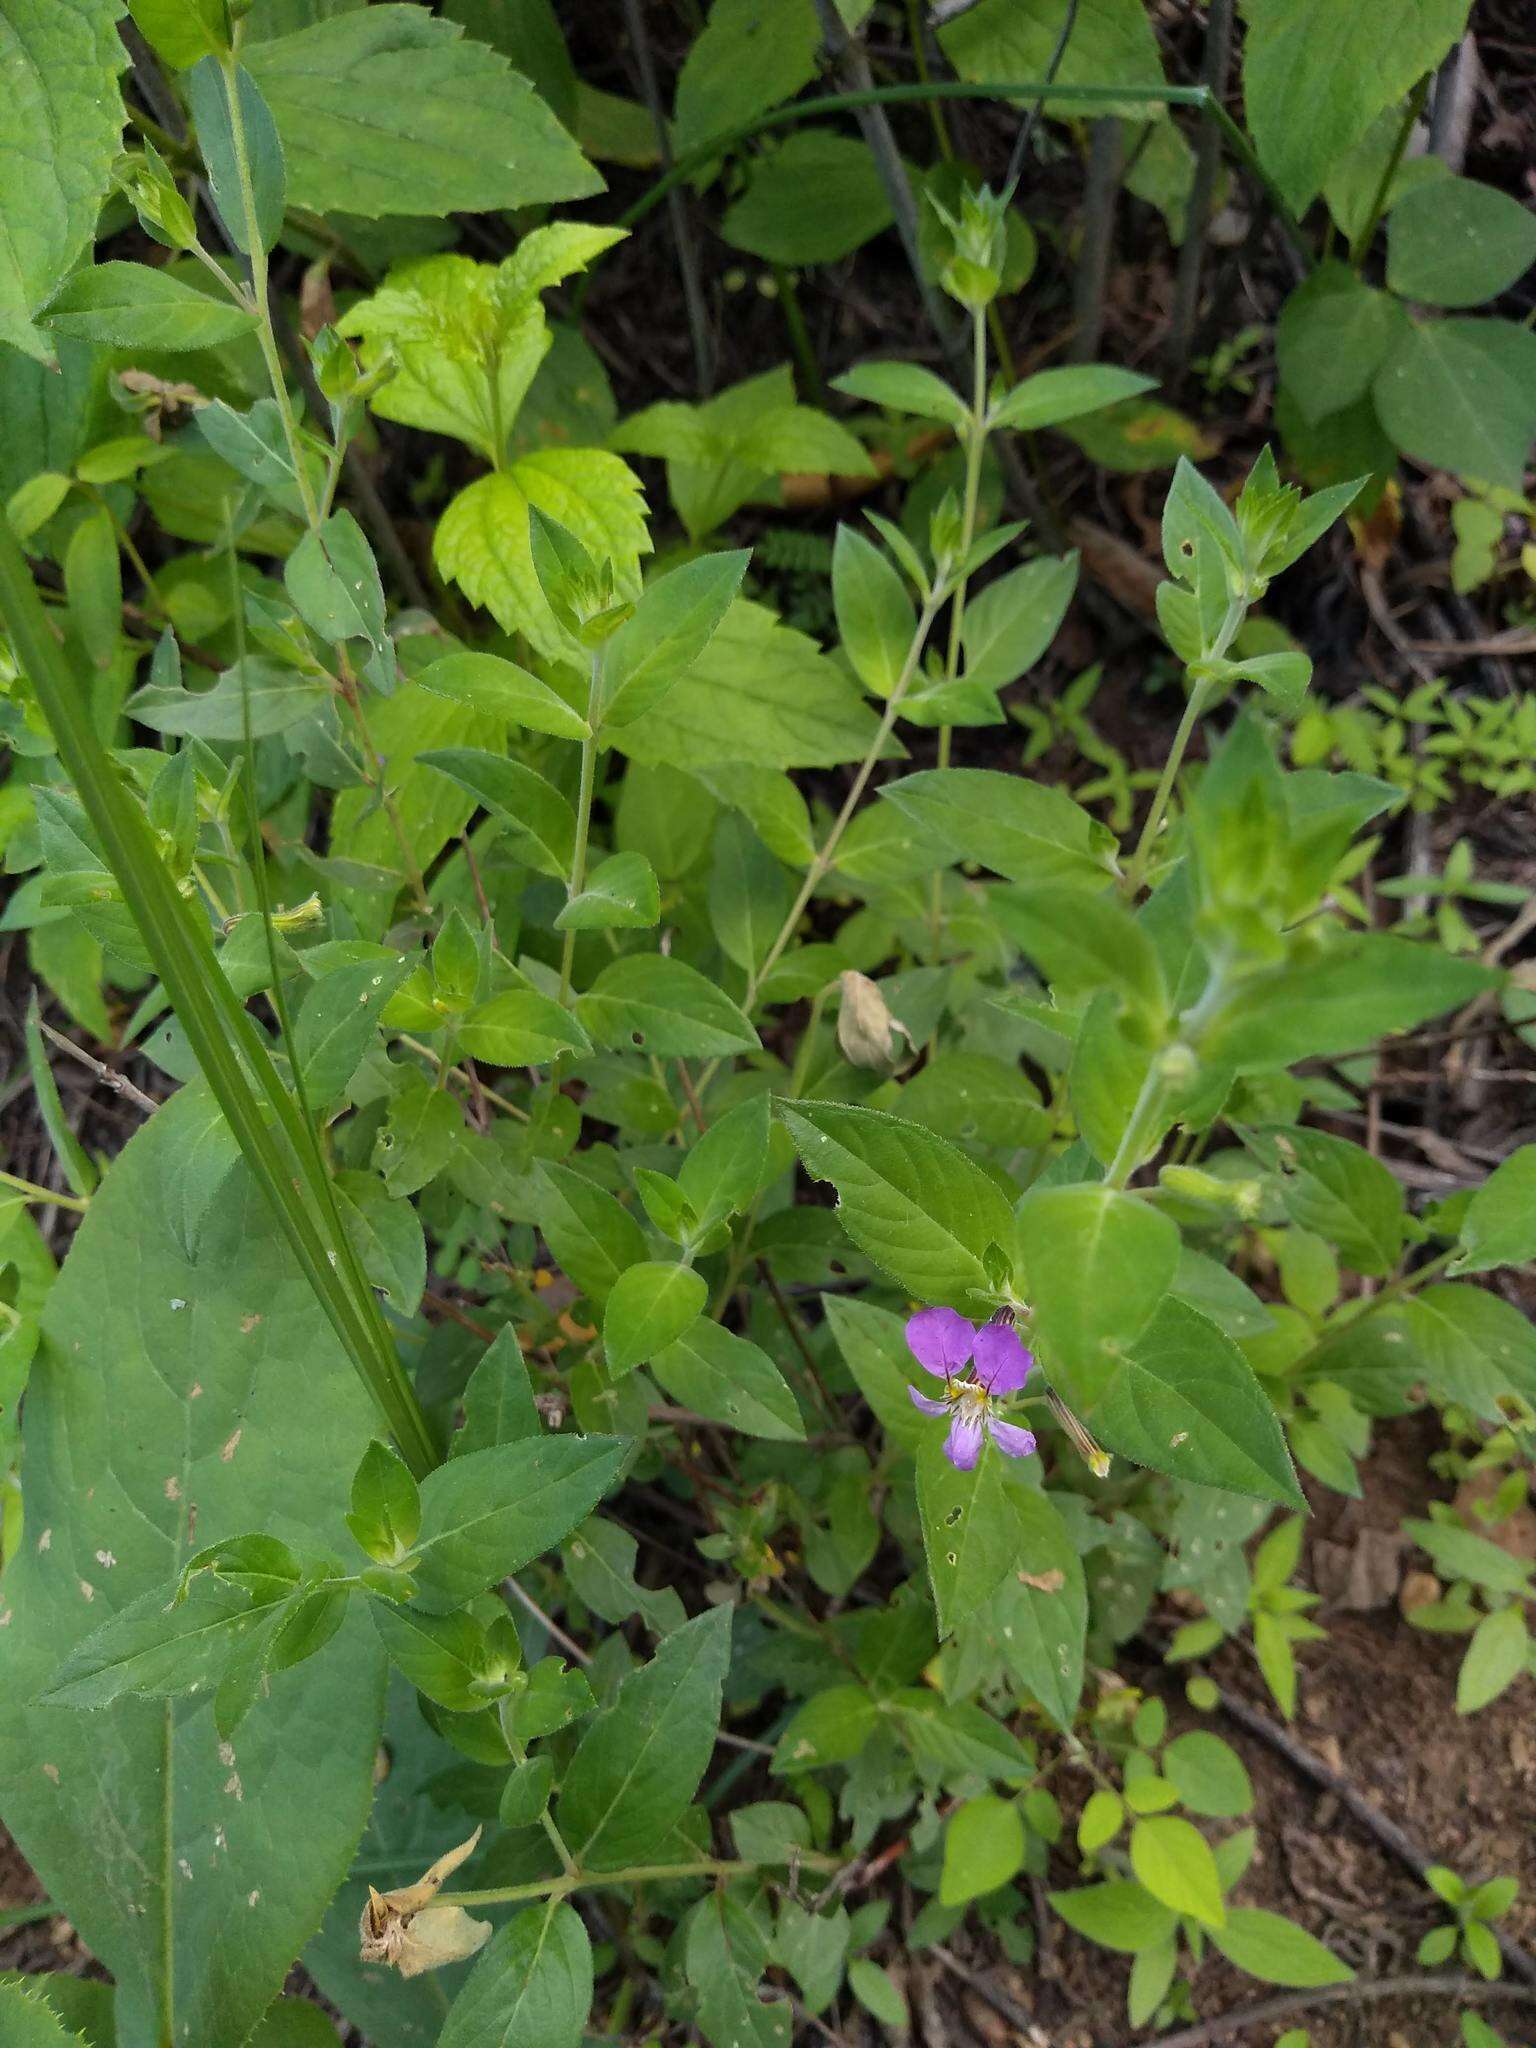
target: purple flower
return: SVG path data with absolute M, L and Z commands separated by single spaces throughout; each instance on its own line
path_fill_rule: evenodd
M 906 1324 L 906 1342 L 915 1359 L 929 1373 L 945 1382 L 943 1397 L 936 1398 L 909 1384 L 909 1395 L 923 1413 L 951 1418 L 944 1452 L 956 1469 L 970 1470 L 977 1464 L 984 1438 L 1009 1457 L 1025 1457 L 1037 1448 L 1033 1432 L 998 1418 L 996 1403 L 1022 1388 L 1034 1362 L 1011 1323 L 996 1321 L 978 1328 L 950 1308 L 932 1307 L 915 1313 Z M 961 1377 L 967 1366 L 973 1367 L 971 1377 Z

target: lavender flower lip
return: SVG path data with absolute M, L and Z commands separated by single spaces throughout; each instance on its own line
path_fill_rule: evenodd
M 909 1350 L 922 1369 L 945 1383 L 942 1397 L 933 1397 L 909 1382 L 908 1391 L 913 1402 L 924 1414 L 951 1419 L 943 1451 L 957 1470 L 971 1470 L 977 1464 L 984 1441 L 990 1440 L 1005 1455 L 1016 1458 L 1031 1455 L 1037 1446 L 1033 1432 L 1001 1419 L 996 1404 L 1022 1388 L 1035 1362 L 1009 1321 L 994 1320 L 979 1328 L 952 1309 L 935 1306 L 915 1313 L 907 1322 L 905 1333 Z M 970 1377 L 961 1377 L 970 1366 Z

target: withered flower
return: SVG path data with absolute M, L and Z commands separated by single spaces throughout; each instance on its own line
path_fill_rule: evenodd
M 483 1947 L 491 1932 L 490 1922 L 472 1919 L 462 1908 L 452 1905 L 434 1906 L 432 1902 L 445 1879 L 473 1853 L 483 1831 L 478 1827 L 472 1836 L 436 1860 L 415 1884 L 381 1894 L 371 1886 L 360 1922 L 360 1960 L 394 1966 L 403 1977 L 411 1977 L 469 1957 Z

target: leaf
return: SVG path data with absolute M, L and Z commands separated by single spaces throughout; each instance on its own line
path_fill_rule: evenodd
M 727 1890 L 718 1889 L 695 1905 L 682 1926 L 684 1972 L 697 1997 L 699 2029 L 713 2048 L 790 2048 L 793 2024 L 791 2008 L 784 1998 L 765 2003 L 759 1996 L 759 1980 L 771 1957 L 764 1917 Z
M 1082 808 L 1059 789 L 993 770 L 952 768 L 919 772 L 883 786 L 879 794 L 922 832 L 943 844 L 950 858 L 972 860 L 1010 878 L 1041 884 L 1062 880 L 1105 887 L 1113 874 L 1109 856 L 1100 850 L 1102 831 Z
M 638 596 L 640 556 L 649 550 L 639 480 L 618 455 L 592 448 L 546 448 L 517 457 L 507 468 L 483 476 L 453 497 L 437 524 L 432 555 L 439 574 L 457 583 L 471 601 L 489 611 L 504 631 L 523 633 L 537 652 L 551 659 L 571 658 L 575 647 L 556 622 L 534 571 L 529 536 L 530 506 L 570 532 L 597 559 L 614 561 L 622 592 Z
M 571 873 L 576 839 L 576 817 L 566 798 L 544 777 L 523 763 L 477 748 L 446 748 L 424 751 L 418 758 L 422 766 L 441 772 L 471 794 L 475 801 L 503 822 L 516 855 L 541 872 L 562 880 Z
M 41 1993 L 41 1979 L 0 1979 L 0 2025 L 9 2048 L 82 2048 L 82 2036 L 67 2031 Z
M 984 1628 L 1014 1682 L 1034 1697 L 1059 1728 L 1071 1728 L 1083 1686 L 1088 1597 L 1083 1568 L 1061 1514 L 1043 1491 L 1017 1484 L 1008 1488 L 1015 1522 L 1013 1565 L 975 1624 Z
M 744 1433 L 776 1441 L 803 1441 L 805 1429 L 798 1405 L 778 1366 L 757 1346 L 722 1329 L 717 1322 L 700 1319 L 685 1334 L 650 1357 L 651 1372 L 667 1392 L 683 1406 Z
M 237 1166 L 189 1231 L 184 1202 L 186 1163 L 215 1114 L 200 1085 L 185 1088 L 135 1135 L 105 1177 L 45 1308 L 46 1339 L 31 1370 L 25 1428 L 30 1539 L 12 1560 L 4 1582 L 7 1711 L 0 1719 L 5 1821 L 24 1854 L 115 1978 L 118 2039 L 192 2039 L 211 2048 L 239 2048 L 279 1992 L 290 1963 L 344 1874 L 371 1795 L 383 1663 L 362 1616 L 299 1671 L 277 1675 L 222 1755 L 208 1705 L 125 1699 L 90 1716 L 35 1702 L 40 1686 L 83 1637 L 174 1578 L 188 1551 L 188 1510 L 197 1502 L 197 1545 L 275 1523 L 305 1545 L 345 1546 L 336 1476 L 354 1469 L 377 1424 L 254 1182 Z M 196 1883 L 185 1882 L 176 1860 L 203 1855 Z M 82 1459 L 98 1477 L 91 1488 L 78 1485 Z M 228 1844 L 208 1860 L 217 1830 Z
M 488 1693 L 479 1682 L 487 1660 L 485 1630 L 466 1613 L 435 1615 L 381 1601 L 373 1603 L 372 1616 L 380 1638 L 393 1663 L 413 1687 L 450 1712 L 474 1712 L 487 1705 Z
M 1177 1225 L 1137 1196 L 1094 1184 L 1038 1190 L 1025 1197 L 1017 1214 L 1017 1240 L 1025 1287 L 1032 1303 L 1046 1369 L 1071 1405 L 1086 1413 L 1096 1407 L 1123 1366 L 1123 1353 L 1146 1327 L 1170 1290 L 1181 1250 Z
M 1536 424 L 1536 336 L 1520 324 L 1496 319 L 1448 319 L 1413 324 L 1393 347 L 1373 381 L 1373 399 L 1383 427 L 1401 451 L 1422 463 L 1519 492 Z
M 1048 887 L 1015 887 L 994 892 L 992 900 L 1004 930 L 1038 966 L 1061 1007 L 1070 1007 L 1075 999 L 1108 986 L 1160 1024 L 1168 1012 L 1168 996 L 1158 955 L 1146 932 L 1116 901 L 1072 885 L 1059 883 Z
M 648 860 L 639 852 L 614 853 L 594 867 L 581 891 L 571 898 L 554 920 L 554 928 L 559 931 L 601 929 L 647 929 L 659 922 L 660 906 L 657 878 Z
M 1287 298 L 1276 327 L 1276 355 L 1284 387 L 1308 422 L 1322 419 L 1363 399 L 1386 353 L 1410 326 L 1406 310 L 1387 294 L 1370 287 L 1346 263 L 1331 261 L 1320 264 Z
M 462 1604 L 556 1546 L 595 1507 L 616 1475 L 627 1447 L 613 1438 L 564 1435 L 515 1441 L 453 1459 L 428 1475 L 422 1486 L 422 1522 L 410 1567 L 422 1606 L 429 1612 L 443 1612 Z
M 783 1776 L 853 1760 L 871 1741 L 879 1722 L 879 1711 L 872 1697 L 861 1685 L 847 1684 L 820 1691 L 795 1710 L 779 1739 L 771 1769 Z
M 328 691 L 314 677 L 257 656 L 250 656 L 223 672 L 210 690 L 196 691 L 152 682 L 135 692 L 124 707 L 131 718 L 155 731 L 226 742 L 243 739 L 247 701 L 252 739 L 266 738 L 286 730 L 330 701 Z
M 987 1442 L 976 1465 L 969 1471 L 956 1470 L 945 1455 L 942 1428 L 935 1423 L 919 1447 L 917 1469 L 918 1510 L 940 1638 L 945 1638 L 987 1603 L 1007 1573 L 1020 1562 L 1020 1529 L 1012 1494 L 1004 1479 L 1005 1457 Z
M 838 527 L 832 557 L 832 596 L 843 650 L 860 680 L 877 696 L 889 698 L 903 675 L 916 628 L 916 615 L 905 583 L 886 555 L 853 526 L 843 523 Z
M 1438 64 L 1465 27 L 1467 0 L 1360 0 L 1342 9 L 1329 0 L 1256 0 L 1250 11 L 1242 77 L 1249 124 L 1261 160 L 1294 210 L 1301 213 L 1320 188 L 1331 166 L 1362 138 L 1380 113 L 1397 104 L 1420 77 Z
M 1020 431 L 1033 431 L 1065 422 L 1122 402 L 1155 388 L 1156 380 L 1114 365 L 1084 364 L 1045 369 L 1028 376 L 1010 389 L 993 409 L 992 424 Z
M 1278 1419 L 1239 1349 L 1212 1324 L 1182 1301 L 1167 1299 L 1093 1404 L 1082 1409 L 1083 1419 L 1110 1450 L 1181 1479 L 1297 1506 L 1301 1501 Z
M 331 1109 L 342 1097 L 377 1034 L 381 1014 L 411 964 L 405 957 L 387 961 L 363 961 L 340 967 L 311 984 L 300 1007 L 294 1030 L 294 1050 L 312 1104 L 319 1110 Z
M 706 649 L 643 721 L 614 734 L 614 744 L 636 762 L 661 763 L 701 773 L 725 764 L 746 763 L 777 769 L 831 766 L 861 758 L 876 738 L 877 721 L 853 680 L 805 635 L 782 625 L 763 606 L 737 599 Z
M 677 83 L 673 145 L 681 153 L 793 96 L 814 77 L 820 32 L 811 0 L 713 0 L 704 30 L 694 37 Z
M 752 974 L 773 949 L 791 902 L 787 877 L 742 814 L 729 810 L 720 817 L 715 833 L 708 899 L 711 926 L 726 957 Z
M 966 680 L 988 690 L 1000 689 L 1020 678 L 1038 662 L 1055 636 L 1076 587 L 1079 557 L 1074 553 L 1061 557 L 1041 556 L 994 580 L 967 602 L 962 631 Z
M 914 1407 L 906 1390 L 913 1375 L 914 1360 L 906 1345 L 903 1319 L 872 1303 L 831 1294 L 822 1296 L 824 1312 L 843 1359 L 860 1392 L 888 1436 L 901 1448 L 913 1449 L 932 1433 L 930 1422 Z
M 681 1263 L 641 1261 L 621 1274 L 609 1294 L 603 1316 L 603 1345 L 610 1373 L 617 1375 L 645 1362 L 685 1333 L 699 1318 L 709 1298 L 704 1278 L 690 1266 Z
M 509 660 L 484 652 L 462 652 L 442 657 L 419 672 L 415 679 L 420 687 L 494 718 L 564 738 L 581 739 L 591 732 L 586 718 L 545 682 Z
M 275 245 L 283 225 L 287 175 L 281 144 L 271 113 L 250 71 L 236 63 L 227 77 L 217 56 L 204 57 L 187 75 L 185 85 L 213 204 L 233 245 L 249 257 L 253 240 L 268 252 Z M 231 111 L 231 91 L 238 104 L 243 141 L 237 147 Z
M 291 203 L 324 214 L 441 216 L 451 211 L 486 211 L 588 197 L 603 183 L 530 85 L 503 57 L 421 6 L 390 4 L 337 13 L 247 48 L 247 64 L 272 109 L 287 161 Z
M 477 1959 L 466 1984 L 455 1999 L 439 2038 L 439 2048 L 579 2048 L 593 1996 L 593 1962 L 590 1941 L 580 1916 L 568 1903 L 549 1901 L 530 1905 L 499 1930 Z
M 593 1184 L 573 1168 L 557 1163 L 544 1163 L 539 1170 L 536 1219 L 555 1260 L 583 1292 L 600 1302 L 605 1299 L 622 1273 L 647 1257 L 645 1239 L 637 1220 L 608 1191 Z
M 1026 1836 L 1018 1803 L 991 1794 L 965 1801 L 949 1819 L 945 1832 L 939 1898 L 945 1906 L 960 1906 L 1007 1883 L 1024 1865 Z
M 1178 1913 L 1191 1915 L 1209 1929 L 1221 1929 L 1227 1922 L 1220 1881 L 1209 1846 L 1192 1823 L 1174 1816 L 1161 1815 L 1137 1820 L 1132 1827 L 1130 1842 L 1131 1865 L 1137 1881 L 1156 1899 Z
M 570 1010 L 532 988 L 508 989 L 470 1010 L 457 1028 L 460 1046 L 473 1057 L 504 1067 L 546 1064 L 564 1052 L 581 1056 L 591 1051 L 590 1041 Z
M 848 1984 L 859 2002 L 888 2032 L 903 2033 L 909 2029 L 910 2020 L 906 1999 L 890 1974 L 871 1959 L 861 1956 L 853 1959 L 848 1966 Z
M 958 392 L 931 370 L 895 359 L 859 363 L 832 380 L 833 388 L 849 396 L 892 410 L 960 426 L 968 416 L 969 408 Z
M 633 611 L 607 642 L 602 663 L 602 724 L 610 732 L 648 715 L 703 654 L 733 603 L 750 557 L 747 550 L 702 556 L 651 582 Z
M 1103 1947 L 1134 1954 L 1156 1947 L 1171 1939 L 1178 1923 L 1174 1912 L 1155 1898 L 1137 1881 L 1117 1879 L 1068 1892 L 1049 1893 L 1050 1906 L 1077 1932 Z
M 237 306 L 147 265 L 113 260 L 78 271 L 53 295 L 43 316 L 49 330 L 57 336 L 129 349 L 181 351 L 220 346 L 252 332 L 253 318 Z
M 746 1097 L 723 1116 L 716 1119 L 688 1153 L 678 1174 L 678 1186 L 694 1211 L 701 1233 L 713 1224 L 746 1209 L 759 1190 L 768 1164 L 771 1103 L 766 1092 Z
M 664 1639 L 651 1661 L 624 1679 L 612 1703 L 590 1722 L 563 1777 L 557 1813 L 560 1830 L 583 1869 L 612 1869 L 649 1860 L 680 1819 L 694 1795 L 713 1750 L 730 1642 L 730 1607 L 723 1605 L 693 1619 Z
M 1512 1152 L 1473 1195 L 1460 1228 L 1460 1251 L 1450 1270 L 1457 1274 L 1483 1272 L 1503 1265 L 1520 1265 L 1536 1259 L 1536 1145 L 1525 1145 Z
M 1513 197 L 1491 186 L 1461 177 L 1443 177 L 1409 192 L 1395 204 L 1389 217 L 1387 278 L 1391 289 L 1406 298 L 1446 307 L 1475 306 L 1494 298 L 1514 284 L 1536 260 L 1536 218 Z
M 1457 1680 L 1457 1712 L 1466 1716 L 1489 1704 L 1527 1669 L 1531 1645 L 1524 1614 L 1517 1601 L 1483 1616 L 1473 1632 Z
M 851 1238 L 921 1301 L 970 1308 L 972 1292 L 992 1293 L 984 1260 L 988 1245 L 1009 1243 L 1013 1224 L 1008 1205 L 994 1182 L 959 1149 L 920 1126 L 882 1112 L 831 1103 L 780 1105 L 779 1112 L 812 1179 L 833 1181 L 838 1191 L 838 1218 Z
M 1351 1981 L 1356 1973 L 1305 1930 L 1277 1914 L 1261 1908 L 1228 1908 L 1225 1927 L 1212 1930 L 1212 1943 L 1236 1967 L 1264 1982 L 1304 1989 Z
M 1407 1221 L 1401 1185 L 1387 1167 L 1364 1148 L 1330 1134 L 1295 1126 L 1265 1126 L 1253 1133 L 1250 1149 L 1279 1172 L 1286 1211 L 1294 1223 L 1329 1241 L 1346 1264 L 1364 1275 L 1385 1276 L 1394 1270 L 1401 1255 Z
M 759 1048 L 758 1036 L 739 1007 L 706 977 L 682 961 L 659 954 L 637 954 L 611 961 L 577 1003 L 578 1018 L 597 1043 L 618 1049 L 639 1050 L 662 1057 L 718 1057 Z
M 863 142 L 824 128 L 808 127 L 792 133 L 751 165 L 746 191 L 726 209 L 718 230 L 727 243 L 771 263 L 800 266 L 840 261 L 892 224 L 891 202 L 872 154 Z
M 1063 85 L 1160 86 L 1164 78 L 1156 41 L 1141 0 L 1082 0 L 1059 58 L 1055 55 L 1064 13 L 1058 0 L 981 0 L 981 4 L 949 23 L 940 33 L 941 46 L 961 77 L 979 81 L 1054 78 Z M 1132 117 L 1145 117 L 1145 103 L 1130 99 L 1121 111 Z M 1077 111 L 1047 98 L 1045 109 L 1072 119 Z
M 58 1669 L 42 1697 L 48 1704 L 85 1709 L 102 1708 L 129 1693 L 150 1696 L 213 1690 L 240 1644 L 270 1615 L 271 1606 L 284 1596 L 279 1590 L 272 1601 L 257 1603 L 244 1591 L 204 1573 L 194 1581 L 185 1600 L 173 1605 L 173 1587 L 152 1588 L 83 1640 Z
M 116 32 L 118 0 L 89 0 L 61 9 L 54 0 L 10 0 L 0 20 L 0 74 L 6 78 L 6 118 L 0 140 L 0 339 L 42 363 L 51 361 L 51 350 L 31 319 L 91 244 L 125 119 L 117 79 L 128 58 Z
M 1227 1743 L 1208 1731 L 1196 1729 L 1178 1737 L 1164 1748 L 1160 1767 L 1178 1793 L 1181 1802 L 1192 1811 L 1210 1817 L 1233 1818 L 1251 1812 L 1254 1802 L 1253 1787 L 1241 1759 Z
M 578 1596 L 602 1618 L 617 1625 L 637 1612 L 656 1633 L 665 1634 L 682 1625 L 687 1616 L 677 1593 L 670 1585 L 654 1591 L 641 1586 L 636 1579 L 637 1541 L 626 1531 L 599 1515 L 585 1521 L 562 1548 L 562 1563 Z
M 450 1443 L 450 1456 L 457 1456 L 540 1435 L 543 1427 L 534 1400 L 528 1371 L 513 1329 L 504 1327 L 484 1352 L 469 1379 L 463 1395 L 464 1421 Z

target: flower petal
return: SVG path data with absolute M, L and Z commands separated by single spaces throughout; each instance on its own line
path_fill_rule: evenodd
M 989 1323 L 976 1333 L 974 1344 L 977 1381 L 991 1393 L 999 1395 L 1015 1392 L 1022 1387 L 1033 1365 L 1033 1356 L 1024 1346 L 1017 1332 L 1010 1324 Z
M 1012 1458 L 1026 1457 L 1034 1453 L 1036 1446 L 1036 1436 L 1028 1429 L 990 1417 L 986 1424 L 988 1435 L 1000 1451 Z
M 947 1415 L 950 1411 L 951 1403 L 945 1399 L 937 1399 L 926 1394 L 909 1382 L 907 1390 L 914 1405 L 925 1414 L 936 1417 Z
M 926 1370 L 941 1378 L 951 1377 L 970 1360 L 977 1335 L 973 1325 L 954 1310 L 944 1307 L 932 1307 L 915 1313 L 906 1324 L 906 1339 L 910 1352 Z
M 966 1471 L 973 1469 L 977 1463 L 983 1442 L 983 1424 L 980 1412 L 969 1404 L 956 1409 L 954 1419 L 944 1445 L 945 1455 L 956 1469 Z

